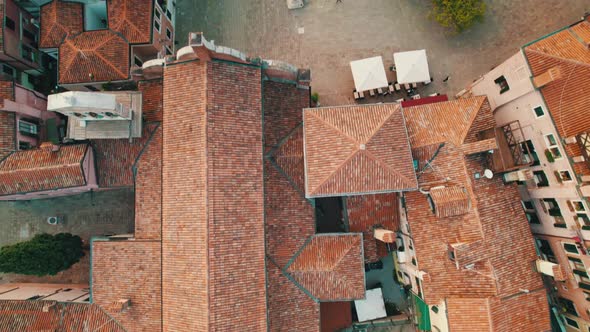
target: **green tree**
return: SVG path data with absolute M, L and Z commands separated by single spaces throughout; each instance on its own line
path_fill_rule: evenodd
M 55 235 L 45 234 L 38 234 L 28 241 L 6 246 L 0 248 L 0 272 L 40 276 L 47 275 L 54 275 L 61 271 L 65 270 L 80 260 L 84 255 L 81 237 L 66 233 L 60 233 Z
M 459 33 L 471 27 L 474 23 L 483 21 L 486 6 L 483 0 L 433 0 L 433 6 L 432 17 L 443 26 L 452 29 L 457 33 Z

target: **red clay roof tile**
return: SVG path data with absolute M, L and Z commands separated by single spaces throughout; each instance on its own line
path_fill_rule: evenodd
M 321 301 L 329 301 L 363 299 L 365 295 L 364 274 L 364 260 L 362 252 L 362 235 L 358 233 L 345 233 L 341 234 L 318 234 L 311 237 L 305 245 L 287 266 L 286 270 L 295 281 L 309 292 L 310 296 Z
M 111 30 L 121 33 L 129 43 L 135 44 L 142 43 L 149 43 L 151 39 L 152 23 L 152 16 L 154 5 L 154 1 L 150 0 L 110 0 L 107 6 L 108 15 L 108 25 Z
M 157 241 L 93 241 L 92 246 L 92 295 L 93 303 L 100 305 L 129 331 L 157 331 L 161 329 L 161 243 Z M 130 306 L 124 311 L 109 309 L 112 303 L 122 299 L 130 300 Z
M 93 31 L 88 31 L 75 35 L 68 36 L 59 48 L 59 83 L 63 84 L 87 82 L 100 82 L 124 80 L 129 77 L 129 45 L 120 35 L 110 30 L 97 30 Z
M 336 196 L 399 191 L 413 189 L 417 187 L 403 116 L 399 105 L 394 104 L 377 105 L 306 109 L 304 113 L 304 134 L 306 181 L 306 197 Z
M 14 301 L 0 300 L 0 330 L 5 331 L 54 331 L 73 332 L 84 331 L 125 332 L 124 327 L 97 305 L 88 303 L 75 303 L 71 302 L 65 303 L 53 301 Z M 43 309 L 48 308 L 47 313 Z
M 79 33 L 83 31 L 83 4 L 81 3 L 57 0 L 54 0 L 42 6 L 41 5 L 40 24 L 40 35 L 39 48 L 57 48 L 67 36 Z
M 587 92 L 587 87 L 590 82 L 590 50 L 587 43 L 590 33 L 590 22 L 584 21 L 573 26 L 548 36 L 525 47 L 524 51 L 533 75 L 538 76 L 543 74 L 552 68 L 558 67 L 562 74 L 561 77 L 545 85 L 540 89 L 559 134 L 563 139 L 590 131 L 590 119 L 587 115 L 587 106 L 590 102 L 590 96 Z M 587 163 L 575 163 L 574 170 L 581 175 L 590 175 L 590 168 Z M 565 151 L 571 156 L 581 156 L 581 150 L 574 144 L 568 144 Z
M 63 145 L 58 151 L 54 151 L 43 149 L 38 149 L 19 151 L 10 154 L 7 158 L 0 162 L 0 195 L 7 195 L 81 186 L 86 185 L 86 179 L 82 167 L 82 163 L 88 152 L 89 144 Z

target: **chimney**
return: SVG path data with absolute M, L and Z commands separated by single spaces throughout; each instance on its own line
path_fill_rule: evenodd
M 379 240 L 386 243 L 394 243 L 396 239 L 395 233 L 392 231 L 380 228 L 376 228 L 375 230 L 374 228 L 374 237 Z
M 551 68 L 547 71 L 544 73 L 534 77 L 533 79 L 533 83 L 536 88 L 540 88 L 560 78 L 561 78 L 561 71 L 559 66 L 556 66 Z
M 52 301 L 53 302 L 48 302 L 43 304 L 43 306 L 42 311 L 46 313 L 52 311 L 50 310 L 54 310 L 56 307 L 56 302 Z
M 126 311 L 131 305 L 130 299 L 119 299 L 119 300 L 113 303 L 112 304 L 112 311 L 116 313 L 120 313 Z
M 59 151 L 60 147 L 59 145 L 54 144 L 51 142 L 43 142 L 40 146 L 39 148 L 46 151 L 56 152 Z

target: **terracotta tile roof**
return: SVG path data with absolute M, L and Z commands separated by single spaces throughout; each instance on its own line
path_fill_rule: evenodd
M 447 138 L 440 136 L 435 139 L 427 139 L 419 134 L 409 136 L 418 146 L 412 146 L 412 155 L 418 162 L 418 178 L 422 189 L 435 191 L 435 207 L 437 192 L 430 187 L 445 186 L 447 190 L 461 192 L 461 214 L 449 213 L 442 223 L 439 218 L 430 208 L 427 196 L 419 192 L 405 193 L 408 220 L 412 232 L 419 270 L 428 273 L 422 284 L 424 300 L 429 304 L 435 304 L 446 298 L 449 323 L 453 331 L 472 331 L 476 330 L 513 331 L 512 327 L 501 322 L 503 315 L 516 324 L 518 319 L 530 324 L 522 331 L 543 331 L 550 330 L 546 296 L 540 276 L 531 267 L 536 257 L 529 226 L 519 202 L 517 187 L 504 184 L 501 177 L 497 176 L 491 179 L 474 179 L 473 174 L 480 172 L 485 161 L 481 155 L 464 155 L 463 144 L 475 143 L 479 131 L 496 126 L 488 102 L 477 97 L 448 105 L 438 105 L 431 109 L 435 113 L 443 109 L 451 117 L 460 110 L 471 112 L 465 105 L 480 108 L 472 115 L 455 117 L 453 127 L 449 124 Z M 404 109 L 409 133 L 419 133 L 436 132 L 441 126 L 437 117 L 424 117 L 426 112 L 420 106 Z M 521 289 L 534 290 L 541 289 L 535 296 L 521 295 Z M 498 311 L 502 305 L 519 305 L 511 311 Z M 449 250 L 454 246 L 456 258 L 453 262 L 449 257 Z M 518 246 L 518 251 L 504 249 Z M 418 116 L 411 114 L 419 108 Z M 520 298 L 520 302 L 510 300 L 516 297 Z M 472 208 L 466 210 L 467 202 Z
M 587 87 L 590 81 L 590 50 L 587 43 L 590 32 L 590 22 L 584 21 L 573 26 L 548 36 L 525 47 L 524 51 L 533 75 L 538 76 L 543 74 L 552 68 L 558 68 L 562 74 L 561 77 L 541 87 L 540 89 L 561 138 L 566 138 L 590 131 L 590 117 L 586 116 L 587 112 L 587 106 L 590 102 L 590 96 L 587 92 Z M 590 169 L 586 163 L 575 163 L 574 170 L 581 175 L 590 175 Z M 571 156 L 582 155 L 579 147 L 575 144 L 568 144 L 565 151 Z
M 164 124 L 163 183 L 162 201 L 163 223 L 162 239 L 163 243 L 163 318 L 164 330 L 231 330 L 238 326 L 244 330 L 265 330 L 268 325 L 265 276 L 264 209 L 261 83 L 261 68 L 234 65 L 224 62 L 193 61 L 167 66 L 164 73 L 164 123 L 175 123 L 172 127 Z M 236 132 L 245 133 L 240 135 L 227 135 Z
M 530 289 L 530 293 L 521 293 L 517 295 L 504 298 L 494 298 L 490 300 L 490 314 L 492 321 L 493 331 L 505 332 L 518 331 L 528 332 L 547 331 L 551 331 L 551 325 L 549 313 L 549 307 L 545 287 L 538 289 Z M 452 332 L 456 330 L 451 328 Z
M 293 132 L 283 140 L 281 145 L 271 152 L 270 157 L 293 184 L 297 190 L 304 194 L 305 186 L 304 156 L 303 147 L 303 127 L 300 123 Z
M 329 301 L 362 299 L 365 295 L 364 274 L 364 263 L 362 251 L 362 236 L 358 233 L 345 233 L 343 234 L 318 234 L 311 237 L 287 266 L 286 270 L 294 281 L 306 290 L 313 298 L 323 301 Z
M 452 186 L 450 187 L 438 187 L 430 190 L 430 194 L 435 210 L 435 215 L 439 218 L 461 215 L 467 213 L 470 208 L 470 200 L 465 188 L 457 186 Z
M 83 4 L 69 1 L 54 0 L 42 6 L 41 5 L 40 24 L 40 33 L 39 48 L 57 48 L 67 36 L 79 33 L 83 31 Z
M 141 138 L 133 139 L 130 143 L 129 139 L 96 139 L 91 141 L 94 148 L 97 168 L 98 183 L 100 187 L 125 187 L 134 185 L 133 170 L 133 166 L 158 126 L 157 122 L 143 126 L 143 133 Z
M 268 289 L 267 289 L 269 316 L 269 331 L 320 331 L 320 304 L 306 294 L 290 280 L 272 260 L 267 259 L 267 267 Z
M 161 245 L 160 241 L 92 241 L 92 301 L 103 308 L 129 331 L 156 331 L 161 330 L 162 317 L 161 313 Z M 117 310 L 111 305 L 120 300 L 130 300 L 130 306 L 124 310 Z
M 399 105 L 395 104 L 375 105 L 308 109 L 304 110 L 304 134 L 306 181 L 306 197 L 336 196 L 408 190 L 417 188 L 416 181 L 405 128 L 404 118 Z
M 264 107 L 264 133 L 265 153 L 269 153 L 270 149 L 279 145 L 281 140 L 285 137 L 298 125 L 302 122 L 302 109 L 309 107 L 309 90 L 303 89 L 298 89 L 295 84 L 291 84 L 271 81 L 264 81 L 263 91 Z
M 388 193 L 386 194 L 364 195 L 346 197 L 345 200 L 349 229 L 350 232 L 362 232 L 365 261 L 374 262 L 387 255 L 387 248 L 385 243 L 375 239 L 373 233 L 373 229 L 377 226 L 396 232 L 399 230 L 400 216 L 399 205 L 398 201 L 399 197 L 399 193 Z
M 9 154 L 16 149 L 16 117 L 15 113 L 11 112 L 6 112 L 0 111 L 0 161 Z
M 97 30 L 93 31 L 88 31 L 75 35 L 68 36 L 59 48 L 59 83 L 64 84 L 72 83 L 113 81 L 124 80 L 129 77 L 129 45 L 120 35 L 110 30 Z
M 7 158 L 0 162 L 0 195 L 7 195 L 81 186 L 86 185 L 86 179 L 82 167 L 82 163 L 88 151 L 88 144 L 65 145 L 55 152 L 45 149 L 38 149 L 19 151 L 10 154 Z
M 163 117 L 163 85 L 162 79 L 155 79 L 157 80 L 141 81 L 138 84 L 138 89 L 142 94 L 142 113 L 145 120 L 149 122 L 154 121 L 162 121 Z
M 135 239 L 150 239 L 157 240 L 161 239 L 161 233 L 162 223 L 161 221 L 162 195 L 162 128 L 160 124 L 155 130 L 138 158 L 133 168 L 135 176 Z
M 154 5 L 154 1 L 136 0 L 110 0 L 107 7 L 108 13 L 108 24 L 110 29 L 122 34 L 128 42 L 133 44 L 142 43 L 148 43 L 151 41 L 152 19 Z
M 113 318 L 97 305 L 86 303 L 77 303 L 69 302 L 65 303 L 53 301 L 24 301 L 0 300 L 0 331 L 54 331 L 73 332 L 84 331 L 125 332 L 125 329 Z
M 446 142 L 459 146 L 464 142 L 478 113 L 483 106 L 484 102 L 488 103 L 485 96 L 469 98 L 404 108 L 404 112 L 410 145 L 414 148 Z

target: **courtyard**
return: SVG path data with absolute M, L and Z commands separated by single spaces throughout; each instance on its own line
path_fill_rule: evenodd
M 192 31 L 202 31 L 207 39 L 214 40 L 216 44 L 230 47 L 244 52 L 250 56 L 286 61 L 302 68 L 312 68 L 312 90 L 319 93 L 321 105 L 340 105 L 354 102 L 352 94 L 354 86 L 349 65 L 350 61 L 373 56 L 382 56 L 386 68 L 393 65 L 393 52 L 426 49 L 431 73 L 435 81 L 426 88 L 418 89 L 422 95 L 436 92 L 453 96 L 471 82 L 516 52 L 523 45 L 580 19 L 587 7 L 587 0 L 494 0 L 486 1 L 487 9 L 484 22 L 459 35 L 451 35 L 428 17 L 431 2 L 427 0 L 343 0 L 341 4 L 333 0 L 307 0 L 305 8 L 288 11 L 285 0 L 177 0 L 176 27 L 177 48 L 186 45 L 188 33 Z M 447 83 L 441 82 L 446 76 L 451 76 Z M 373 97 L 374 102 L 383 101 Z
M 47 233 L 54 234 L 62 232 L 70 233 L 80 236 L 88 246 L 92 237 L 104 235 L 132 233 L 134 225 L 134 194 L 132 190 L 124 189 L 84 193 L 78 195 L 26 201 L 0 201 L 0 246 L 11 244 L 27 240 L 40 233 Z M 76 264 L 66 271 L 62 271 L 55 276 L 38 277 L 8 274 L 0 274 L 0 282 L 41 282 L 64 283 L 87 283 L 89 279 L 89 254 L 87 250 L 86 255 Z M 62 217 L 63 223 L 56 225 L 47 224 L 47 218 L 51 216 Z

